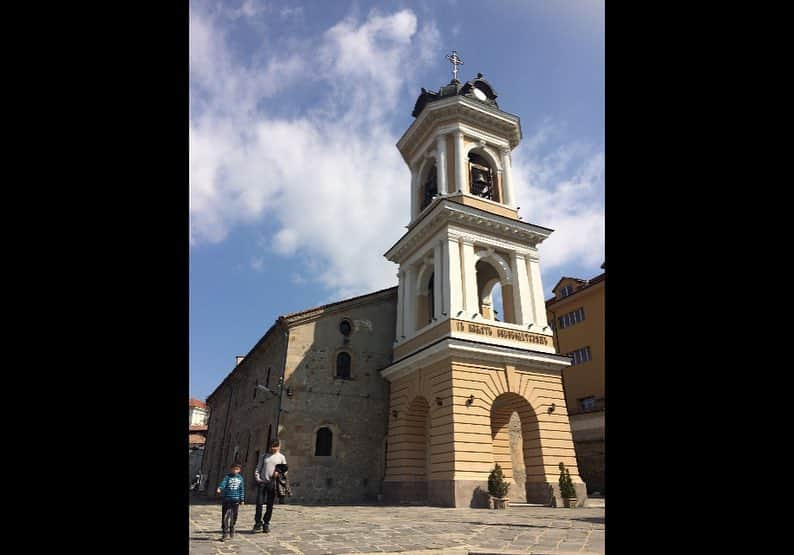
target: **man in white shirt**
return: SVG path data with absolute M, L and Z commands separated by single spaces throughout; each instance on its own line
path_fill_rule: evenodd
M 271 442 L 270 449 L 270 453 L 265 453 L 255 469 L 255 481 L 257 485 L 257 490 L 254 532 L 261 530 L 265 533 L 269 533 L 270 529 L 269 526 L 272 514 L 273 506 L 276 494 L 276 480 L 279 475 L 275 465 L 282 464 L 286 464 L 286 459 L 284 455 L 280 453 L 280 443 L 277 438 Z M 262 507 L 265 503 L 267 506 L 263 522 L 262 515 Z

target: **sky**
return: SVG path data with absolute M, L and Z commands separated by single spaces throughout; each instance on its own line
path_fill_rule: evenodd
M 411 112 L 422 87 L 435 91 L 452 80 L 451 66 L 446 57 L 454 48 L 463 61 L 458 78 L 465 83 L 479 72 L 495 87 L 499 108 L 520 117 L 523 139 L 512 153 L 514 187 L 522 220 L 556 230 L 538 248 L 546 298 L 562 275 L 587 279 L 599 275 L 604 257 L 604 1 L 591 0 L 550 0 L 296 1 L 254 0 L 214 2 L 191 0 L 189 30 L 190 330 L 189 395 L 204 400 L 234 368 L 236 355 L 246 355 L 280 315 L 397 285 L 397 267 L 382 255 L 404 232 L 409 219 L 410 174 L 395 145 L 413 120 Z

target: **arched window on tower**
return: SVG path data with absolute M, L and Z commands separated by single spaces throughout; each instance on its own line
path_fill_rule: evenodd
M 322 427 L 317 431 L 316 436 L 315 456 L 331 456 L 332 452 L 332 431 L 327 427 Z
M 484 157 L 475 153 L 469 153 L 470 192 L 473 195 L 499 202 L 499 197 L 496 184 L 496 173 Z
M 480 305 L 479 312 L 484 319 L 517 324 L 513 294 L 513 285 L 504 281 L 494 265 L 493 260 L 479 260 L 475 266 L 477 279 L 478 295 Z
M 429 171 L 425 176 L 425 177 L 422 189 L 422 197 L 420 210 L 422 210 L 430 204 L 434 197 L 438 195 L 437 176 L 436 166 L 434 162 Z
M 415 313 L 414 313 L 416 329 L 421 329 L 432 323 L 435 316 L 435 308 L 434 273 L 430 270 L 432 263 L 429 267 L 425 266 L 420 272 L 418 284 L 418 293 L 416 297 Z
M 351 357 L 349 353 L 343 351 L 338 354 L 336 360 L 336 378 L 350 379 L 351 375 Z

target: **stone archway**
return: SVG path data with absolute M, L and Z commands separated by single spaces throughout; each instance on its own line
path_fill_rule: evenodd
M 498 463 L 503 470 L 505 479 L 512 485 L 508 495 L 513 502 L 527 502 L 527 476 L 533 473 L 533 461 L 538 459 L 539 450 L 536 446 L 537 440 L 538 420 L 533 409 L 525 398 L 515 393 L 505 392 L 495 398 L 492 404 L 490 413 L 491 421 L 491 433 L 494 463 Z

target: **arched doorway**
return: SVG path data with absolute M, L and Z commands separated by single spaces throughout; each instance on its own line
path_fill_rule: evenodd
M 491 423 L 491 433 L 494 461 L 500 465 L 503 470 L 504 476 L 511 484 L 508 495 L 511 500 L 517 502 L 526 502 L 527 498 L 526 481 L 532 479 L 539 462 L 540 451 L 537 439 L 538 422 L 534 411 L 526 399 L 515 393 L 503 393 L 494 400 L 490 411 Z

